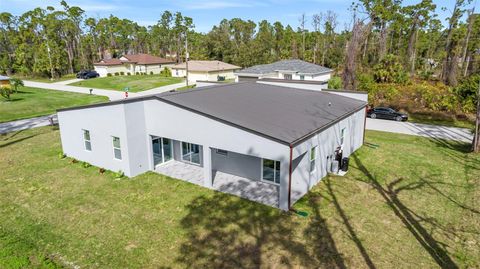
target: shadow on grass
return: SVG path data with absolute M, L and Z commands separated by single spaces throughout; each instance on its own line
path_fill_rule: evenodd
M 252 202 L 235 198 L 225 194 L 216 192 L 211 196 L 197 198 L 188 205 L 188 214 L 182 219 L 181 224 L 183 228 L 187 233 L 187 240 L 181 245 L 180 254 L 176 261 L 189 268 L 253 268 L 282 266 L 293 267 L 300 265 L 306 267 L 336 267 L 345 268 L 342 258 L 338 252 L 324 220 L 317 214 L 314 221 L 306 232 L 308 243 L 314 245 L 313 255 L 309 252 L 305 243 L 298 240 L 296 234 L 300 228 L 298 221 L 295 216 L 290 213 Z
M 17 140 L 13 140 L 2 144 L 0 144 L 0 148 L 6 147 L 23 141 L 34 137 L 37 135 L 35 133 L 34 135 L 30 135 L 16 139 Z
M 353 153 L 352 157 L 360 171 L 369 179 L 366 183 L 371 185 L 382 197 L 387 205 L 391 208 L 393 212 L 405 226 L 420 244 L 430 255 L 441 268 L 459 268 L 450 257 L 443 243 L 436 240 L 433 237 L 421 224 L 422 219 L 421 218 L 417 220 L 418 216 L 401 201 L 398 196 L 399 191 L 421 188 L 422 184 L 415 183 L 404 186 L 397 186 L 405 179 L 401 178 L 387 184 L 385 188 L 380 184 L 374 175 L 368 171 L 368 170 L 357 156 Z

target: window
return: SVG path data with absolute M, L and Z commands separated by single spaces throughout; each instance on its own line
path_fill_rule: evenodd
M 182 142 L 182 160 L 193 163 L 198 164 L 200 164 L 200 153 L 199 149 L 200 147 L 199 145 L 185 142 Z
M 292 80 L 292 75 L 290 74 L 284 74 L 284 79 L 287 80 Z
M 120 142 L 120 138 L 116 137 L 112 137 L 114 153 L 114 158 L 120 160 L 122 159 L 121 148 Z
M 228 155 L 228 151 L 219 149 L 216 149 L 216 153 L 220 155 L 224 155 L 227 156 Z
M 316 167 L 316 152 L 317 146 L 313 147 L 312 147 L 310 151 L 310 173 L 313 173 L 315 171 Z
M 304 80 L 305 78 L 305 76 L 304 75 L 300 75 L 300 80 Z
M 91 151 L 91 143 L 90 134 L 89 130 L 83 130 L 84 145 L 85 149 L 85 150 L 90 151 Z
M 278 184 L 280 183 L 280 163 L 281 162 L 267 159 L 262 159 L 262 179 L 265 181 L 269 181 Z
M 342 128 L 341 131 L 340 141 L 340 145 L 343 145 L 344 143 L 345 132 L 345 128 Z

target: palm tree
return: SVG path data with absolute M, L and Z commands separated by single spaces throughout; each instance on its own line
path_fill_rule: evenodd
M 16 78 L 11 78 L 10 80 L 10 84 L 13 86 L 15 94 L 16 93 L 18 92 L 18 88 L 19 86 L 23 87 L 24 86 L 24 82 L 20 79 Z

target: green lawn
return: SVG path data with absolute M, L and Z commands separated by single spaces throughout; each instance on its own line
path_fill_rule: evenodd
M 68 74 L 59 78 L 53 79 L 53 80 L 49 78 L 43 77 L 22 76 L 18 75 L 14 75 L 13 77 L 18 78 L 24 80 L 40 82 L 48 83 L 52 83 L 69 80 L 76 79 L 76 74 Z
M 108 97 L 75 93 L 26 87 L 21 87 L 18 93 L 11 95 L 11 100 L 9 101 L 2 97 L 0 97 L 0 122 L 5 122 L 14 120 L 27 118 L 55 113 L 56 110 L 62 108 L 108 101 Z
M 181 78 L 167 77 L 162 77 L 158 75 L 134 75 L 130 76 L 117 76 L 98 78 L 90 79 L 77 82 L 70 84 L 70 85 L 95 88 L 112 90 L 123 91 L 125 87 L 129 87 L 129 92 L 138 92 L 154 88 L 168 85 L 182 82 L 184 80 Z
M 460 120 L 453 118 L 445 119 L 447 118 L 440 118 L 429 115 L 421 114 L 410 113 L 409 116 L 409 121 L 419 123 L 438 125 L 453 127 L 465 128 L 472 129 L 472 131 L 475 127 L 475 123 L 472 121 L 464 120 Z
M 72 163 L 70 159 L 61 159 L 57 156 L 61 150 L 58 130 L 45 127 L 0 136 L 0 268 L 30 268 L 62 266 L 86 268 L 305 268 L 478 268 L 480 264 L 480 221 L 479 200 L 480 156 L 467 153 L 468 145 L 404 135 L 367 131 L 366 144 L 351 159 L 350 172 L 344 177 L 328 176 L 294 207 L 308 213 L 307 217 L 281 211 L 232 196 L 152 173 L 147 173 L 131 179 L 115 180 L 113 173 L 100 174 L 95 167 L 83 168 L 81 163 Z

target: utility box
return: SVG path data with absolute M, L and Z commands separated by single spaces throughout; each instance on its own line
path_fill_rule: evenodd
M 342 171 L 346 171 L 344 172 L 348 171 L 349 163 L 349 158 L 347 157 L 343 157 L 341 163 L 341 167 Z

